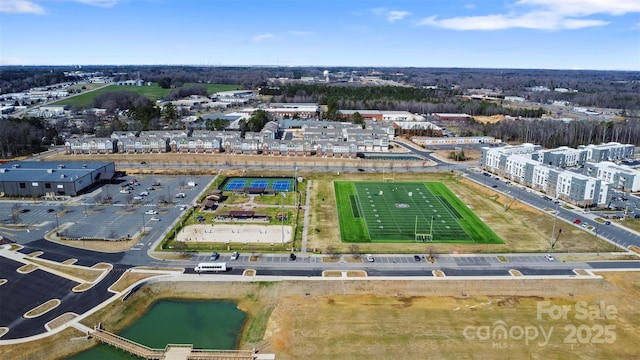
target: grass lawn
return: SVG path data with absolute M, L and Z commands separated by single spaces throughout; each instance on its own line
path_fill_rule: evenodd
M 149 86 L 129 86 L 117 85 L 113 84 L 94 91 L 84 93 L 55 102 L 55 104 L 88 107 L 92 106 L 94 98 L 103 93 L 117 91 L 131 91 L 145 96 L 151 100 L 154 101 L 167 95 L 174 89 L 165 89 L 161 88 L 156 84 Z M 187 83 L 184 87 L 203 85 L 207 88 L 207 92 L 211 94 L 222 91 L 227 91 L 239 89 L 240 85 L 214 84 L 207 84 Z
M 415 234 L 432 234 L 434 242 L 481 243 L 502 243 L 501 239 L 489 228 L 441 182 L 420 183 L 416 182 L 340 182 L 335 182 L 335 188 L 342 240 L 348 242 L 415 242 Z

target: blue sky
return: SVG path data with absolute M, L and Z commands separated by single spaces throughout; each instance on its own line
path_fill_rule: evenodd
M 301 65 L 382 67 L 389 66 L 640 70 L 640 0 L 398 0 L 388 1 L 366 0 L 9 0 L 0 0 L 0 65 L 138 64 L 249 65 L 271 65 L 292 66 Z

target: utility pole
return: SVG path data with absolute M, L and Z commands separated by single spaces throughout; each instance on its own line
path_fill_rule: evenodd
M 557 208 L 558 204 L 556 204 L 554 214 L 554 219 L 551 236 L 550 241 L 550 246 L 552 250 L 555 244 L 555 237 L 554 239 L 556 225 L 557 221 L 557 215 L 558 213 Z
M 281 192 L 282 199 L 281 200 L 281 220 L 282 232 L 281 243 L 283 247 L 284 245 L 284 199 L 286 196 L 284 192 Z

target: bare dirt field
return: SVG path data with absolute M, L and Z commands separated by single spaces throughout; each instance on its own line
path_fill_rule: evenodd
M 484 124 L 489 123 L 496 123 L 505 119 L 505 116 L 503 115 L 483 116 L 479 116 L 477 115 L 473 118 L 477 121 Z
M 177 241 L 181 241 L 189 243 L 194 242 L 238 243 L 247 244 L 247 243 L 264 244 L 272 244 L 284 242 L 287 243 L 291 241 L 292 235 L 292 227 L 288 226 L 266 225 L 244 224 L 215 224 L 213 225 L 193 225 L 187 226 L 177 234 Z
M 107 330 L 117 331 L 134 321 L 156 300 L 162 298 L 207 299 L 232 299 L 238 301 L 238 307 L 249 314 L 240 345 L 243 350 L 264 345 L 263 353 L 275 352 L 278 359 L 356 359 L 379 360 L 392 358 L 413 359 L 521 359 L 638 359 L 640 349 L 636 345 L 640 331 L 640 310 L 637 300 L 640 295 L 640 273 L 616 273 L 603 273 L 604 279 L 538 280 L 519 279 L 466 281 L 449 279 L 377 281 L 354 279 L 275 282 L 184 282 L 160 283 L 144 287 L 124 302 L 117 301 L 82 323 L 90 326 L 99 320 Z M 47 353 L 47 358 L 64 358 L 70 350 L 79 351 L 94 341 L 68 341 L 72 337 L 81 335 L 73 330 L 38 342 L 0 347 L 2 358 L 34 358 Z M 555 316 L 558 309 L 567 309 L 566 318 Z

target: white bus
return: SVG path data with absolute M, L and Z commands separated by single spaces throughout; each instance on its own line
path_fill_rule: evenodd
M 208 263 L 200 263 L 193 269 L 197 272 L 223 272 L 227 270 L 226 265 L 226 263 L 222 262 L 210 262 Z

